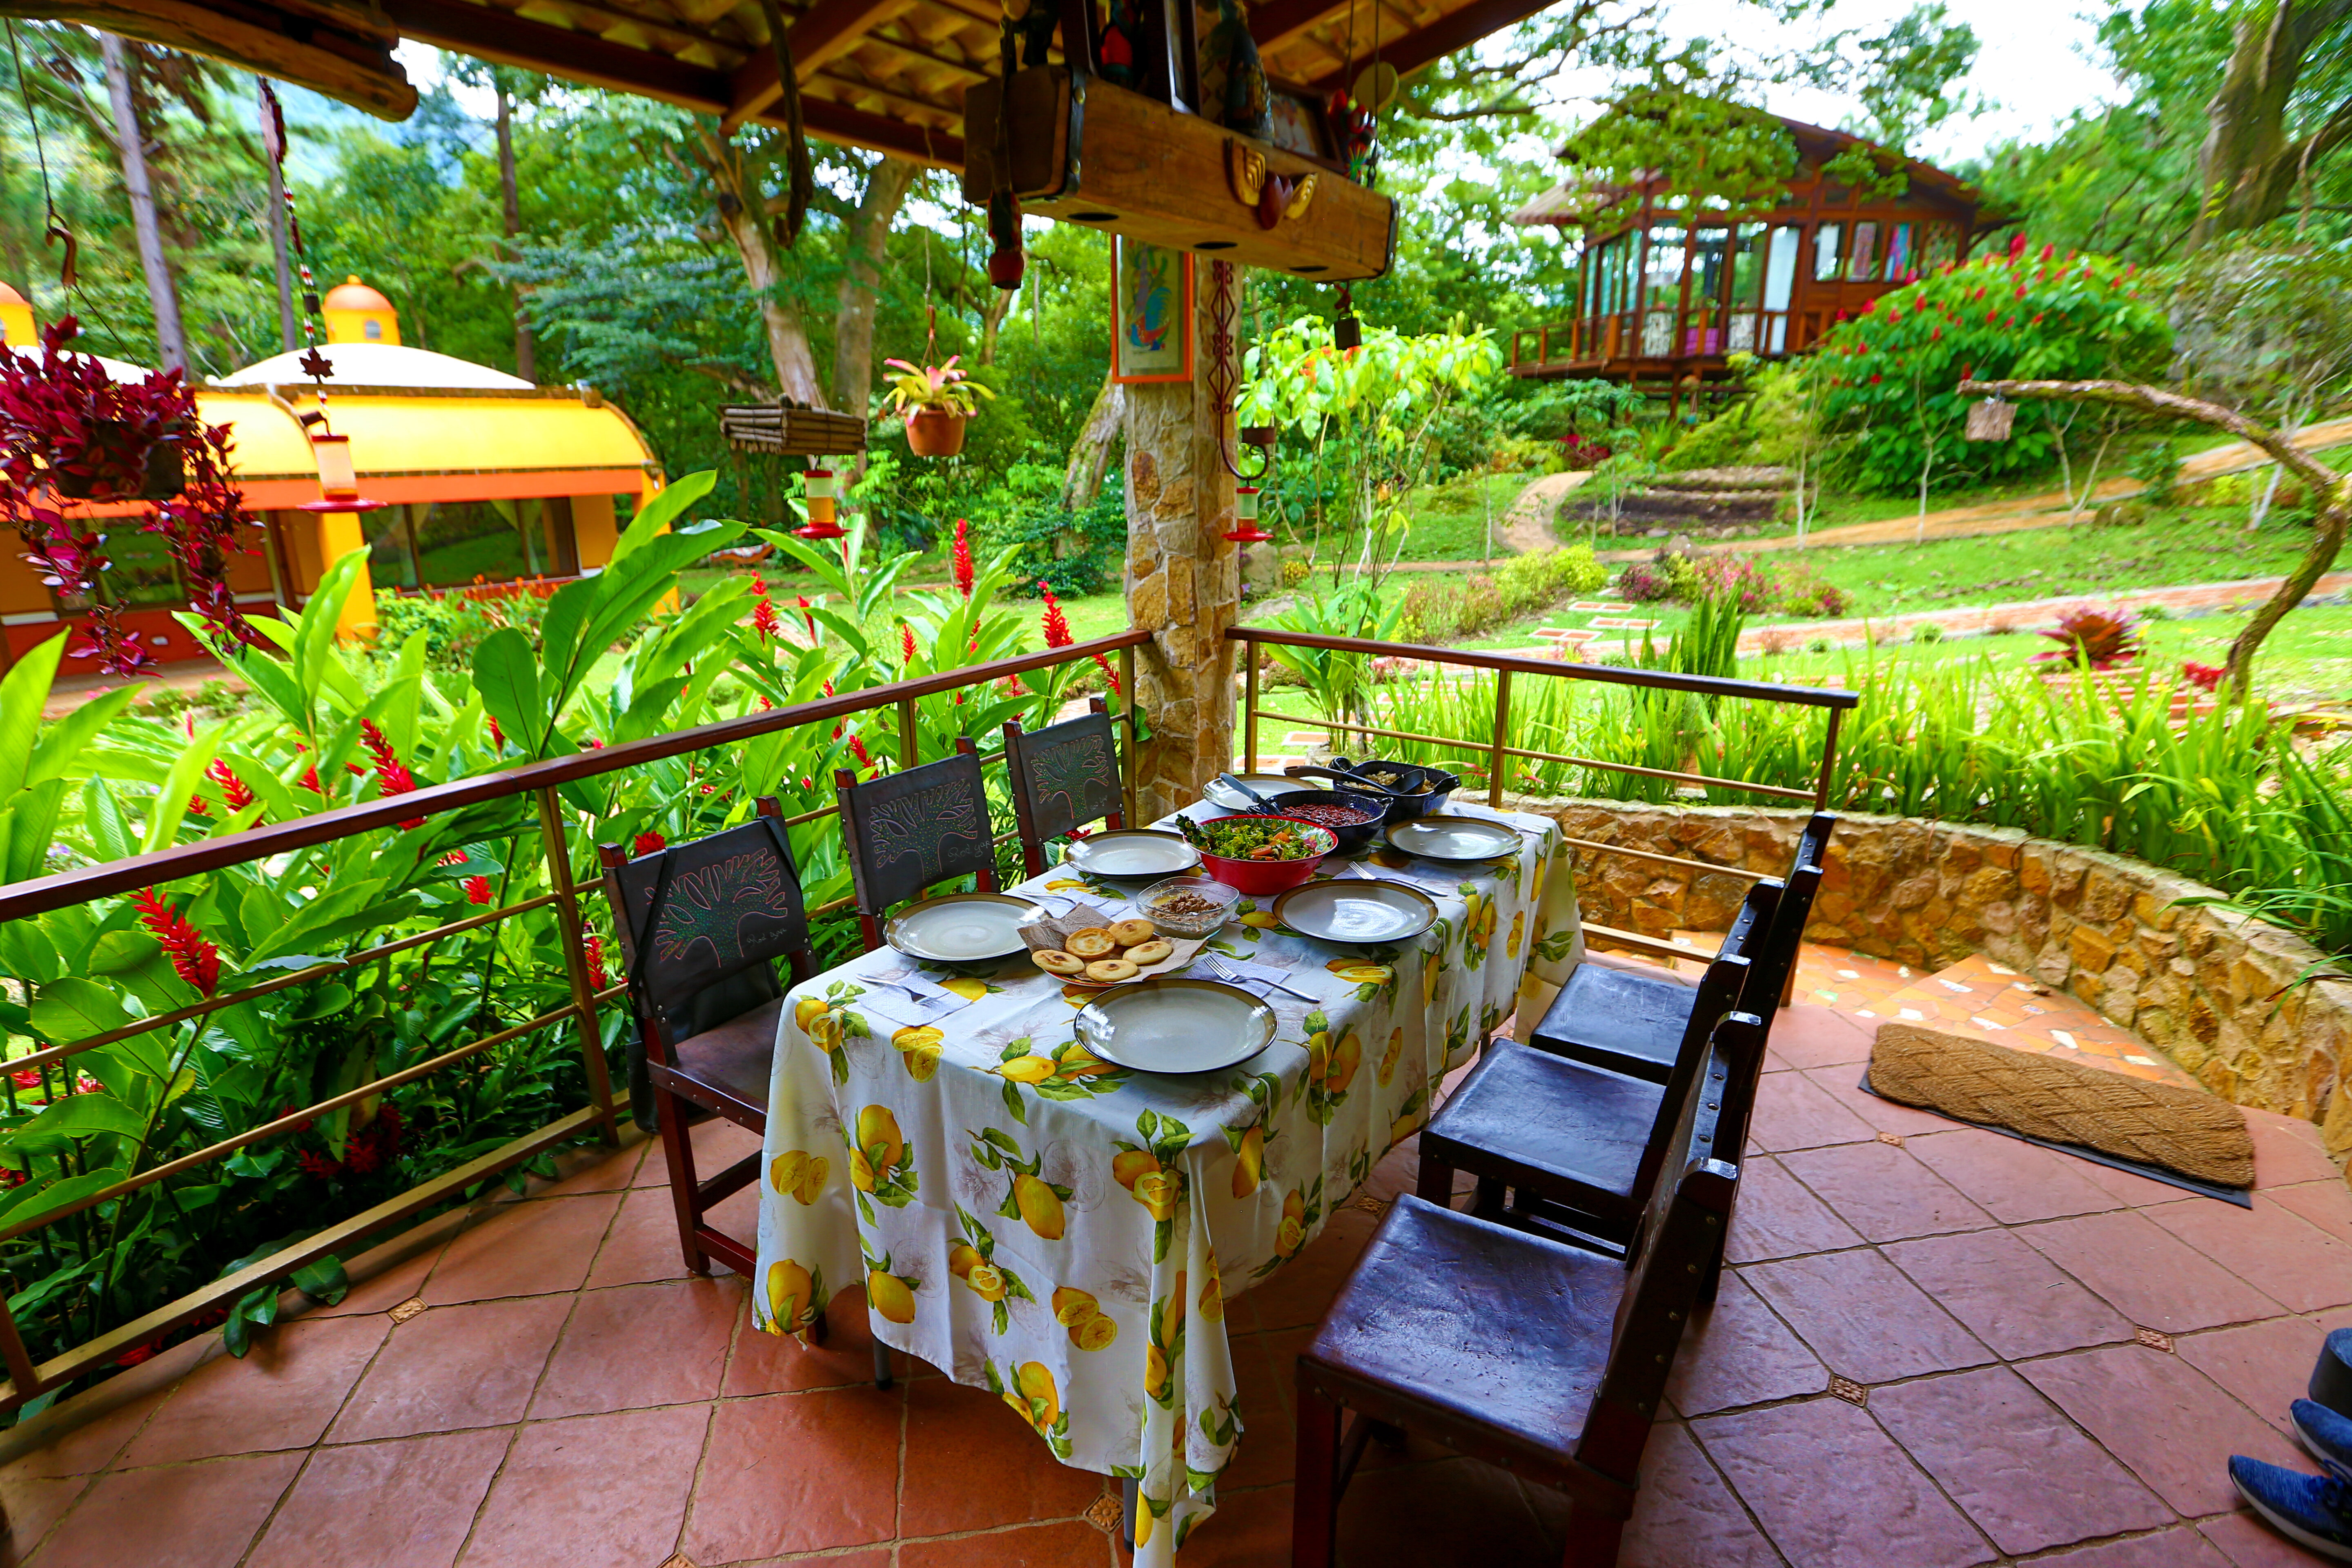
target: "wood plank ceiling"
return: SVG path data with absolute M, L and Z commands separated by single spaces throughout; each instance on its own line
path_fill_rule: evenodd
M 738 124 L 777 123 L 778 72 L 763 0 L 382 0 L 365 6 L 339 0 L 0 0 L 0 15 L 73 21 L 208 56 L 331 94 L 387 119 L 405 118 L 416 98 L 389 50 L 404 38 L 594 86 L 643 94 Z M 963 163 L 961 97 L 966 87 L 996 73 L 998 0 L 813 0 L 781 5 L 811 135 L 953 169 Z M 1534 14 L 1547 0 L 1267 0 L 1252 17 L 1270 76 L 1328 93 L 1376 56 L 1405 74 Z

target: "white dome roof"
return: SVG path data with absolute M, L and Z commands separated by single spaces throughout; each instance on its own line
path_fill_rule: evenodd
M 331 396 L 337 384 L 351 386 L 490 390 L 530 390 L 534 384 L 493 369 L 443 354 L 401 345 L 363 342 L 320 344 L 320 349 L 335 369 L 328 386 Z M 278 354 L 213 380 L 215 386 L 302 385 L 310 379 L 299 365 L 302 351 Z
M 103 368 L 110 379 L 117 383 L 131 384 L 142 383 L 152 373 L 147 368 L 103 356 L 83 354 L 79 357 L 93 358 Z M 39 346 L 26 344 L 7 344 L 8 348 L 19 355 L 38 362 L 43 351 Z

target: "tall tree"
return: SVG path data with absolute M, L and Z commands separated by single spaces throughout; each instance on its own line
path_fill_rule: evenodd
M 272 239 L 274 275 L 278 296 L 281 349 L 290 353 L 300 345 L 298 321 L 295 311 L 289 226 L 282 165 L 284 129 L 278 109 L 266 83 L 256 79 L 267 177 L 268 225 Z
M 116 143 L 123 184 L 131 208 L 138 251 L 153 313 L 161 368 L 184 370 L 188 363 L 187 342 L 180 311 L 177 284 L 163 247 L 148 168 L 147 136 L 137 111 L 131 68 L 122 40 L 111 34 L 100 33 L 100 46 L 112 110 Z
M 919 170 L 913 163 L 885 155 L 866 174 L 864 188 L 855 206 L 840 204 L 844 232 L 843 262 L 837 293 L 835 345 L 834 387 L 839 409 L 862 416 L 871 405 L 876 315 L 878 289 L 891 231 Z
M 2218 235 L 2257 228 L 2285 213 L 2296 187 L 2308 182 L 2313 168 L 2352 140 L 2352 0 L 2275 0 L 2268 6 L 2251 6 L 2235 17 L 2230 62 L 2208 106 L 2209 129 L 2198 163 L 2199 204 L 2189 238 L 2192 249 Z

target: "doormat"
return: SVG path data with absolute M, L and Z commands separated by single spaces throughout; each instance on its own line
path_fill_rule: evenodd
M 2137 1079 L 2052 1058 L 2021 1052 L 1969 1036 L 1906 1023 L 1881 1024 L 1862 1088 L 1874 1095 L 2210 1196 L 2251 1206 L 2246 1192 L 2253 1181 L 2253 1147 L 2240 1108 L 2202 1091 Z

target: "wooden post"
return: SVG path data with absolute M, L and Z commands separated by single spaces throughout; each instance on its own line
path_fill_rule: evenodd
M 1193 293 L 1194 375 L 1189 382 L 1126 385 L 1128 560 L 1124 585 L 1132 626 L 1152 635 L 1139 654 L 1135 698 L 1152 733 L 1141 750 L 1138 821 L 1151 821 L 1199 797 L 1202 785 L 1232 764 L 1234 718 L 1234 654 L 1224 634 L 1239 616 L 1238 550 L 1221 536 L 1232 527 L 1234 481 L 1220 455 L 1227 434 L 1209 395 L 1210 294 L 1207 265 L 1202 260 Z

